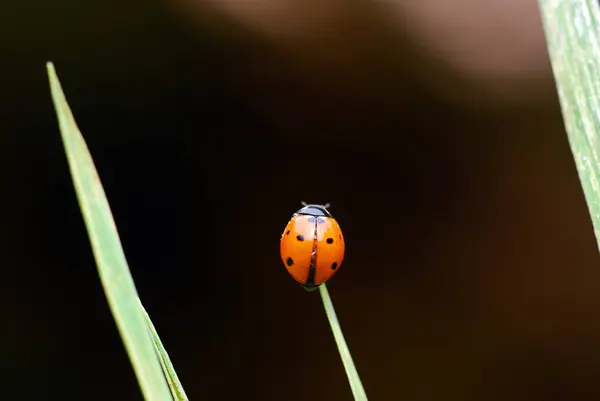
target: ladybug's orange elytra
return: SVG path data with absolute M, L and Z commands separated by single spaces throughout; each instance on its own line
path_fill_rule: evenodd
M 281 238 L 280 249 L 281 258 L 291 276 L 307 290 L 311 291 L 316 289 L 332 277 L 339 269 L 344 259 L 345 247 L 344 238 L 340 226 L 327 209 L 329 205 L 307 204 L 303 203 L 303 207 L 296 212 L 288 223 Z

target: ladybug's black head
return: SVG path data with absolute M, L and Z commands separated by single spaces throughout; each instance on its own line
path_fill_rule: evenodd
M 295 213 L 295 215 L 306 215 L 322 217 L 333 217 L 326 208 L 330 205 L 308 204 L 303 203 L 304 206 Z

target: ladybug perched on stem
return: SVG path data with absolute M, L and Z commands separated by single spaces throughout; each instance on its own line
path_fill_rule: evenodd
M 340 226 L 327 209 L 331 205 L 309 204 L 302 202 L 303 207 L 293 214 L 285 229 L 281 238 L 280 247 L 281 258 L 291 276 L 306 290 L 312 291 L 331 278 L 339 268 L 344 260 L 345 244 Z

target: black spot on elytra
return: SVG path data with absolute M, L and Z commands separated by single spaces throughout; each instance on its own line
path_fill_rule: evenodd
M 333 238 L 327 238 L 327 241 L 326 239 L 327 244 L 333 244 L 334 241 Z
M 286 261 L 286 263 L 288 267 L 293 265 L 294 263 L 293 259 L 290 257 L 288 257 Z
M 290 230 L 287 230 L 286 234 L 284 235 L 289 235 L 290 234 Z
M 296 239 L 299 241 L 304 241 L 304 236 L 302 235 L 297 235 Z
M 337 262 L 333 262 L 331 266 L 332 270 L 336 270 L 338 266 Z

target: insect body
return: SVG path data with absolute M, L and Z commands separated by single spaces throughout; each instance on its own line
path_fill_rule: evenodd
M 296 212 L 288 223 L 281 238 L 280 249 L 281 258 L 288 271 L 296 281 L 309 291 L 314 290 L 333 276 L 340 267 L 344 258 L 345 245 L 343 235 L 339 225 L 327 209 L 330 205 L 304 204 L 304 206 Z

